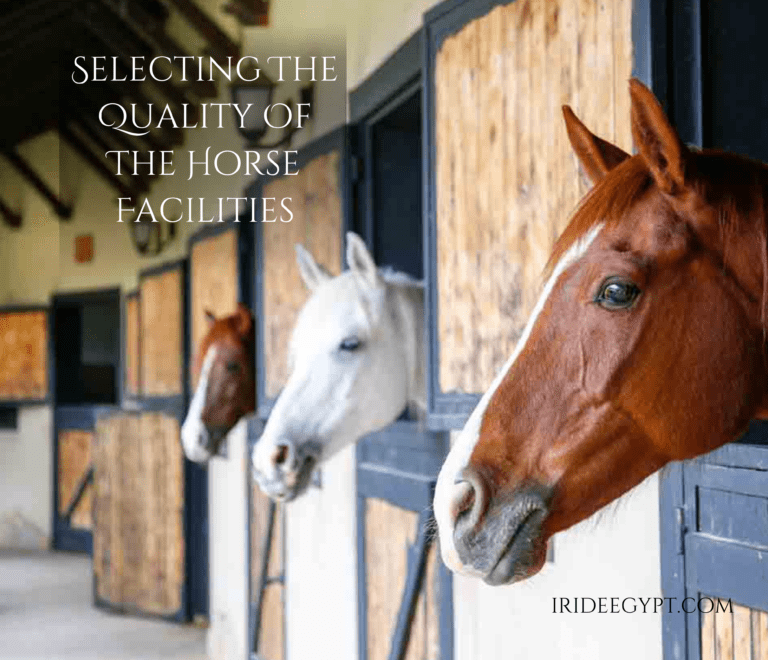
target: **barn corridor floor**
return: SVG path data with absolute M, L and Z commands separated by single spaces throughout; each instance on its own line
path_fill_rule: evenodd
M 108 614 L 92 606 L 92 577 L 90 557 L 60 553 L 13 553 L 0 551 L 0 660 L 205 660 L 205 630 L 146 619 Z

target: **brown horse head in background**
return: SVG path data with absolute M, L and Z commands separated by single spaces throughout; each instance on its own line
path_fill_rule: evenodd
M 444 560 L 450 568 L 480 576 L 490 584 L 510 583 L 534 575 L 543 566 L 549 537 L 585 519 L 671 461 L 695 457 L 739 437 L 752 417 L 765 417 L 767 391 L 766 318 L 768 291 L 768 253 L 766 247 L 768 166 L 743 157 L 715 150 L 692 151 L 685 147 L 650 90 L 635 80 L 630 82 L 632 133 L 639 154 L 632 156 L 593 135 L 568 108 L 563 108 L 571 144 L 595 186 L 582 202 L 552 252 L 548 281 L 514 352 L 469 419 L 441 469 L 434 502 Z
M 255 389 L 254 366 L 255 333 L 254 318 L 246 306 L 240 304 L 235 314 L 217 319 L 212 313 L 205 312 L 210 326 L 196 354 L 194 372 L 197 376 L 197 386 L 181 431 L 182 443 L 187 459 L 204 464 L 218 452 L 222 441 L 242 416 L 255 411 Z

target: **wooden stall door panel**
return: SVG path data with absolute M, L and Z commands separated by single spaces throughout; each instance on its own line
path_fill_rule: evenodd
M 365 543 L 367 610 L 368 660 L 388 660 L 393 634 L 403 594 L 408 568 L 408 549 L 416 540 L 418 514 L 402 509 L 382 500 L 371 498 L 366 500 L 365 526 Z M 437 660 L 440 656 L 438 595 L 435 590 L 437 565 L 434 543 L 429 550 L 423 590 L 419 594 L 405 657 L 406 660 Z
M 288 223 L 262 223 L 260 229 L 262 238 L 264 341 L 266 396 L 270 398 L 277 396 L 288 377 L 288 344 L 299 312 L 307 298 L 307 292 L 296 265 L 295 244 L 300 243 L 333 275 L 340 273 L 343 209 L 339 178 L 339 151 L 333 151 L 317 157 L 304 165 L 296 176 L 283 176 L 264 186 L 263 197 L 279 199 L 291 198 L 292 221 Z
M 271 583 L 266 586 L 262 608 L 259 634 L 258 657 L 267 660 L 283 660 L 285 643 L 284 636 L 285 628 L 283 590 L 280 583 Z M 251 588 L 252 600 L 256 600 L 261 576 L 261 561 L 268 532 L 267 528 L 269 500 L 255 483 L 252 487 L 251 511 Z M 283 541 L 283 517 L 278 510 L 275 516 L 275 524 L 272 533 L 270 555 L 267 570 L 267 577 L 277 577 L 283 573 L 282 547 Z
M 205 314 L 206 310 L 218 317 L 231 315 L 236 311 L 238 299 L 238 233 L 233 229 L 195 242 L 191 249 L 190 262 L 191 328 L 193 353 L 190 359 L 195 360 L 195 352 L 209 329 Z M 196 380 L 197 376 L 191 367 L 190 372 L 191 377 Z M 197 382 L 192 382 L 193 388 Z
M 182 596 L 185 577 L 185 549 L 183 523 L 184 485 L 183 458 L 178 440 L 179 424 L 174 417 L 161 413 L 123 413 L 100 419 L 97 424 L 95 457 L 96 463 L 96 490 L 94 544 L 94 568 L 97 598 L 101 603 L 119 610 L 132 611 L 167 617 L 177 617 L 182 609 Z
M 90 431 L 80 430 L 65 430 L 58 433 L 58 512 L 60 516 L 65 515 L 82 479 L 86 476 L 91 464 L 94 434 Z M 69 522 L 72 529 L 91 530 L 93 525 L 93 484 L 89 483 L 85 487 L 82 497 L 72 513 Z
M 768 613 L 733 603 L 731 608 L 727 601 L 711 598 L 710 600 L 714 605 L 712 611 L 701 613 L 701 660 L 768 660 Z M 705 609 L 710 607 L 705 599 Z
M 20 312 L 0 312 L 0 400 L 8 401 L 21 400 L 40 400 L 48 397 L 48 338 L 47 315 L 46 311 L 22 311 Z
M 125 356 L 126 395 L 131 396 L 138 396 L 140 392 L 140 338 L 141 334 L 140 317 L 140 300 L 138 294 L 127 297 L 126 301 Z
M 183 271 L 179 267 L 162 273 L 142 278 L 140 291 L 141 357 L 141 370 L 142 392 L 143 396 L 168 396 L 179 395 L 183 392 L 182 373 L 183 339 Z
M 568 103 L 593 132 L 631 150 L 628 83 L 632 68 L 631 27 L 632 0 L 596 4 L 582 0 L 520 0 L 493 9 L 445 39 L 435 57 L 435 102 L 438 325 L 440 348 L 439 382 L 441 392 L 483 392 L 515 346 L 542 286 L 541 276 L 553 244 L 588 186 L 581 176 L 566 134 L 560 106 Z

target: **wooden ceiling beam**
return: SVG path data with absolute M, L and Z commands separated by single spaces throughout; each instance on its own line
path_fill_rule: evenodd
M 104 46 L 110 49 L 110 52 L 124 62 L 128 62 L 132 56 L 142 55 L 142 53 L 132 51 L 129 44 L 118 43 L 107 38 L 105 34 L 105 29 L 90 17 L 82 16 L 79 18 L 83 24 L 97 40 L 101 41 Z M 164 96 L 177 106 L 187 104 L 197 110 L 198 104 L 196 100 L 189 97 L 185 91 L 169 81 L 164 83 L 147 79 L 148 82 Z M 127 88 L 131 95 L 141 94 L 136 89 L 136 83 L 131 83 Z M 183 139 L 177 134 L 173 141 L 174 144 L 179 144 Z
M 52 25 L 58 25 L 67 20 L 73 11 L 76 3 L 72 0 L 39 0 L 35 2 L 26 3 L 23 9 L 0 16 L 0 45 L 4 46 L 8 44 L 12 46 L 17 46 L 18 42 L 27 36 L 35 33 Z
M 66 126 L 60 126 L 59 131 L 62 138 L 72 146 L 86 161 L 95 170 L 114 188 L 119 192 L 122 197 L 129 198 L 135 201 L 141 193 L 146 192 L 146 187 L 138 180 L 139 185 L 135 187 L 130 187 L 122 180 L 112 172 L 99 155 L 95 153 L 77 136 Z
M 154 44 L 159 55 L 171 58 L 178 57 L 187 57 L 191 56 L 180 45 L 161 29 L 153 28 L 152 23 L 140 24 L 133 20 L 130 16 L 123 13 L 115 6 L 114 0 L 99 0 L 100 4 L 108 11 L 127 25 L 131 30 L 143 36 Z M 188 87 L 180 89 L 190 91 L 200 98 L 215 98 L 218 94 L 217 87 L 215 82 L 190 79 Z
M 236 59 L 240 57 L 240 47 L 202 10 L 191 0 L 169 0 L 171 4 L 177 8 L 188 22 L 204 37 L 210 48 L 216 56 L 220 56 L 224 59 L 230 56 Z
M 45 182 L 18 153 L 15 149 L 8 149 L 2 152 L 5 157 L 14 167 L 30 184 L 39 193 L 49 202 L 60 219 L 69 219 L 72 214 L 72 207 L 61 200 L 50 188 Z
M 90 122 L 74 120 L 79 130 L 90 140 L 101 149 L 107 159 L 117 165 L 118 159 L 117 154 L 111 154 L 107 157 L 107 152 L 116 150 L 117 145 L 110 144 L 106 135 Z M 134 167 L 134 161 L 133 157 L 122 154 L 120 160 L 122 167 L 128 175 L 133 177 Z M 141 171 L 148 167 L 139 165 L 139 174 L 134 177 L 139 179 L 143 188 L 148 189 L 150 176 Z M 140 150 L 133 148 L 122 149 L 122 151 L 128 150 L 132 152 Z M 149 160 L 149 155 L 144 160 L 145 162 Z
M 22 216 L 7 205 L 1 197 L 0 200 L 0 215 L 2 215 L 4 222 L 10 227 L 16 229 L 20 228 L 22 224 Z

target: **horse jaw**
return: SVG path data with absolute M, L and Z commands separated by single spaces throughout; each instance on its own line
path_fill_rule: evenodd
M 212 346 L 206 354 L 201 371 L 199 380 L 186 417 L 181 429 L 181 438 L 183 450 L 188 460 L 203 464 L 210 460 L 211 456 L 209 434 L 202 421 L 202 413 L 205 406 L 210 372 L 216 357 L 216 349 Z

